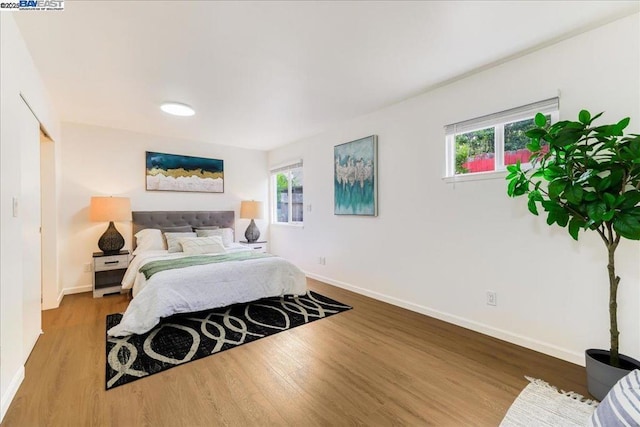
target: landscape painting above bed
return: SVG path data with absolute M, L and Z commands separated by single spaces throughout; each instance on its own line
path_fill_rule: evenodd
M 339 215 L 354 215 L 377 216 L 377 136 L 374 135 L 339 145 L 334 147 L 334 214 Z
M 224 193 L 224 160 L 151 152 L 146 152 L 146 191 L 174 191 Z

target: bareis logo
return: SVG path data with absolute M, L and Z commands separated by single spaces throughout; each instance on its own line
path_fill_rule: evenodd
M 18 0 L 20 1 L 4 2 L 0 2 L 0 11 L 52 11 L 50 10 L 59 11 L 64 10 L 64 0 Z
M 64 1 L 62 0 L 19 0 L 19 8 L 37 8 L 41 9 L 58 8 L 63 7 Z

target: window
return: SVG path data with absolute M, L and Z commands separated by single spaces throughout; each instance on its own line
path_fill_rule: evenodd
M 289 224 L 302 224 L 304 211 L 303 206 L 303 174 L 302 161 L 296 163 L 273 169 L 271 171 L 272 216 L 272 223 Z
M 519 161 L 523 164 L 529 163 L 531 152 L 525 147 L 530 140 L 524 135 L 526 131 L 534 126 L 534 118 L 538 111 L 546 115 L 549 123 L 557 122 L 559 114 L 559 98 L 554 98 L 505 111 L 445 126 L 446 142 L 446 177 L 452 177 L 505 170 L 507 165 L 514 164 Z

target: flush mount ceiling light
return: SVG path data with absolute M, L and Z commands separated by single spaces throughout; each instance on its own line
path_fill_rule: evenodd
M 164 102 L 160 107 L 162 111 L 169 114 L 179 116 L 191 116 L 195 114 L 193 108 L 185 104 L 173 102 Z

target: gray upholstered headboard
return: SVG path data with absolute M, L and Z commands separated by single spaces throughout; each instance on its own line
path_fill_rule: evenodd
M 218 226 L 221 228 L 234 228 L 234 211 L 134 211 L 132 214 L 132 231 L 134 236 L 138 231 L 149 228 L 156 228 L 161 229 L 167 227 L 172 227 L 189 225 L 193 227 L 206 226 Z M 136 240 L 133 236 L 132 243 L 134 250 L 136 246 Z

